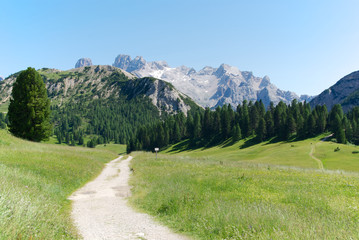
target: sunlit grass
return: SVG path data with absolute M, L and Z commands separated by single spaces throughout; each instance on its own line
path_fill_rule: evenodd
M 165 153 L 159 154 L 157 162 L 154 154 L 137 152 L 133 153 L 134 159 L 132 165 L 134 172 L 131 180 L 133 195 L 130 201 L 133 206 L 154 216 L 177 231 L 188 233 L 198 239 L 359 239 L 359 176 L 357 162 L 358 155 L 351 153 L 357 147 L 319 141 L 320 137 L 302 141 L 287 143 L 265 143 L 241 149 L 243 141 L 228 147 L 219 146 L 209 149 L 185 150 L 174 154 L 171 148 Z M 319 170 L 316 162 L 308 156 L 313 143 L 316 145 L 317 158 L 323 158 L 324 166 L 332 170 Z M 342 149 L 338 152 L 333 151 L 338 145 Z M 351 174 L 341 170 L 351 170 Z
M 96 149 L 101 149 L 113 152 L 114 153 L 119 155 L 123 155 L 126 154 L 126 145 L 118 144 L 100 144 L 102 145 L 98 145 L 97 144 Z
M 81 147 L 69 147 L 57 145 L 30 142 L 18 139 L 13 137 L 4 130 L 0 130 L 0 239 L 74 239 L 78 238 L 72 224 L 70 216 L 70 201 L 66 199 L 71 193 L 99 174 L 105 163 L 118 156 L 114 152 L 103 149 L 92 149 Z
M 7 113 L 8 111 L 9 102 L 5 102 L 7 103 L 0 104 L 0 112 Z

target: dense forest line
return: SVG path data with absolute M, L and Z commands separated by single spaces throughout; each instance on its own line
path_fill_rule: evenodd
M 1 112 L 0 113 L 0 129 L 5 129 L 7 126 L 8 120 L 5 114 Z
M 103 100 L 99 99 L 88 103 L 85 105 L 69 103 L 62 107 L 52 106 L 52 121 L 54 124 L 54 133 L 59 143 L 66 143 L 70 145 L 81 145 L 86 144 L 90 147 L 94 147 L 96 144 L 100 144 L 112 142 L 122 144 L 127 143 L 134 135 L 136 128 L 150 122 L 158 122 L 160 119 L 158 109 L 147 99 L 141 98 L 134 98 L 130 100 L 124 99 L 109 99 Z M 84 138 L 86 135 L 89 139 L 85 144 Z
M 338 143 L 345 143 L 348 141 L 355 144 L 359 144 L 359 107 L 354 108 L 348 113 L 344 115 L 341 105 L 336 105 L 328 112 L 326 106 L 318 105 L 312 110 L 309 103 L 303 103 L 293 100 L 291 104 L 287 105 L 281 101 L 276 107 L 273 103 L 266 110 L 262 101 L 251 102 L 243 101 L 235 110 L 229 105 L 218 107 L 212 112 L 208 107 L 204 111 L 200 111 L 190 114 L 186 117 L 183 113 L 168 117 L 165 121 L 145 125 L 138 129 L 135 136 L 128 142 L 127 151 L 130 152 L 136 150 L 146 150 L 151 151 L 156 147 L 162 148 L 180 141 L 184 139 L 189 139 L 191 145 L 213 145 L 227 140 L 231 138 L 233 142 L 253 136 L 258 143 L 273 138 L 278 140 L 285 141 L 292 139 L 305 139 L 329 131 L 334 133 L 334 137 Z

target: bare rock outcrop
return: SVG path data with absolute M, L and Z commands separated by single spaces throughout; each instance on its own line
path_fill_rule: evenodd
M 312 107 L 319 105 L 326 105 L 329 111 L 335 104 L 342 104 L 344 109 L 344 110 L 348 110 L 355 106 L 357 106 L 359 102 L 359 71 L 350 73 L 341 79 L 335 84 L 329 88 L 325 90 L 311 101 L 310 103 Z
M 221 106 L 225 104 L 237 105 L 245 100 L 253 100 L 251 101 L 262 100 L 267 107 L 273 101 L 276 105 L 280 100 L 288 104 L 294 99 L 301 101 L 310 99 L 310 96 L 299 96 L 292 92 L 279 89 L 272 83 L 267 75 L 262 78 L 254 76 L 252 72 L 246 71 L 241 71 L 237 68 L 226 64 L 222 64 L 217 68 L 207 66 L 197 72 L 195 69 L 183 66 L 172 68 L 164 61 L 147 62 L 146 60 L 139 56 L 132 60 L 130 56 L 126 55 L 118 55 L 113 64 L 113 66 L 120 68 L 133 74 L 139 77 L 152 77 L 161 79 L 174 85 L 179 90 L 193 99 L 199 104 L 205 107 L 212 107 Z
M 89 58 L 80 58 L 75 65 L 75 68 L 78 68 L 86 66 L 92 66 L 93 64 L 92 65 L 92 60 Z

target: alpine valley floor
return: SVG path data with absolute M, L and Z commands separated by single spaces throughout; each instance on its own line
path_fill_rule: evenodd
M 133 195 L 130 200 L 131 204 L 142 211 L 150 214 L 177 231 L 187 233 L 197 239 L 357 239 L 359 235 L 359 162 L 358 147 L 353 146 L 320 141 L 325 135 L 302 141 L 273 143 L 267 142 L 251 146 L 243 140 L 235 144 L 225 143 L 220 146 L 187 150 L 187 142 L 182 142 L 162 152 L 156 161 L 153 153 L 136 152 L 132 154 L 134 158 L 132 163 L 133 175 L 131 180 Z M 310 156 L 314 144 L 315 151 L 311 154 L 321 161 L 324 169 Z M 338 146 L 340 151 L 334 151 Z

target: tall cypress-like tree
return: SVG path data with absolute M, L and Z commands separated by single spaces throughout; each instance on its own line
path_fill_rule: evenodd
M 52 126 L 50 123 L 50 101 L 47 95 L 46 87 L 39 73 L 33 68 L 29 68 L 26 70 L 21 72 L 14 83 L 8 111 L 9 121 L 9 131 L 16 136 L 33 141 L 40 141 L 48 138 L 51 134 L 52 130 Z
M 334 130 L 334 135 L 337 140 L 338 143 L 346 143 L 346 139 L 344 130 L 342 125 L 342 121 L 339 114 L 336 114 L 332 123 Z
M 256 128 L 256 133 L 258 141 L 262 142 L 266 137 L 266 123 L 264 119 L 265 118 L 260 118 L 257 129 Z
M 236 124 L 234 127 L 232 137 L 232 141 L 235 142 L 241 139 L 241 130 L 239 124 Z

